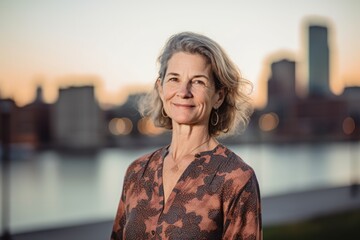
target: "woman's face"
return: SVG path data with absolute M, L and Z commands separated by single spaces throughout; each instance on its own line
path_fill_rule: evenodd
M 192 54 L 184 52 L 178 52 L 173 55 L 168 62 L 167 72 L 166 73 L 162 84 L 158 80 L 158 90 L 163 103 L 164 109 L 166 113 L 175 123 L 189 125 L 202 125 L 207 126 L 212 108 L 218 108 L 224 100 L 224 91 L 222 90 L 215 91 L 215 84 L 212 76 L 211 65 L 207 63 L 205 58 L 199 54 Z

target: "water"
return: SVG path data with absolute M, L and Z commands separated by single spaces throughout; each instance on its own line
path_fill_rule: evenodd
M 127 167 L 133 160 L 156 148 L 137 150 L 113 149 L 104 149 L 97 154 L 86 156 L 60 154 L 54 151 L 33 152 L 29 151 L 17 151 L 11 166 L 11 216 L 10 225 L 12 233 L 17 232 L 54 227 L 112 219 L 115 214 L 121 191 L 124 173 Z M 291 192 L 335 186 L 348 185 L 355 176 L 360 180 L 360 143 L 327 143 L 325 144 L 287 144 L 271 145 L 267 144 L 235 146 L 228 146 L 251 166 L 252 166 L 257 174 L 263 197 Z

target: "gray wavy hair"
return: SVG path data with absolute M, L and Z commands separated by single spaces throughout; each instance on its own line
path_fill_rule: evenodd
M 184 52 L 194 54 L 199 54 L 205 57 L 210 65 L 215 82 L 215 89 L 218 90 L 222 88 L 225 90 L 225 98 L 223 103 L 217 110 L 219 117 L 219 122 L 214 126 L 209 120 L 209 136 L 228 136 L 236 133 L 240 130 L 244 130 L 249 121 L 252 111 L 251 99 L 249 95 L 252 89 L 251 82 L 243 78 L 239 70 L 219 44 L 204 35 L 190 32 L 181 32 L 170 37 L 161 52 L 158 58 L 159 68 L 158 77 L 162 85 L 168 66 L 168 62 L 173 55 L 178 52 Z M 139 110 L 142 115 L 150 117 L 153 121 L 155 126 L 159 127 L 163 127 L 167 129 L 172 129 L 172 120 L 168 117 L 162 115 L 163 104 L 158 93 L 156 81 L 153 90 L 142 98 L 139 103 Z M 214 108 L 210 116 L 210 120 L 214 115 Z

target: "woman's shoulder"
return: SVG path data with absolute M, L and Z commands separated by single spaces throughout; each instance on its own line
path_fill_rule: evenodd
M 145 154 L 139 157 L 132 162 L 129 166 L 127 170 L 127 173 L 132 172 L 137 172 L 141 170 L 143 170 L 148 166 L 150 161 L 155 159 L 159 159 L 165 147 L 163 147 L 150 152 Z
M 220 166 L 218 174 L 225 177 L 225 182 L 227 182 L 226 186 L 230 186 L 234 189 L 239 189 L 236 191 L 242 191 L 242 189 L 249 188 L 248 190 L 257 192 L 259 187 L 257 177 L 252 167 L 248 164 L 238 155 L 234 152 L 228 148 L 223 145 L 218 152 L 224 157 L 223 162 Z
M 241 157 L 226 146 L 220 144 L 217 150 L 213 153 L 224 158 L 220 168 L 219 170 L 222 172 L 231 174 L 235 177 L 242 177 L 251 178 L 256 175 L 252 167 L 241 158 Z

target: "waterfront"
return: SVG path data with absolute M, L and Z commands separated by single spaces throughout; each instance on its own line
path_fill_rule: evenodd
M 11 218 L 10 225 L 12 232 L 17 232 L 77 224 L 95 222 L 112 219 L 115 213 L 120 194 L 123 176 L 127 166 L 137 157 L 155 148 L 150 148 L 134 150 L 118 149 L 104 149 L 94 155 L 79 155 L 58 153 L 54 151 L 33 152 L 29 151 L 17 151 L 13 156 L 11 168 Z M 303 144 L 260 144 L 236 146 L 228 146 L 254 168 L 258 177 L 263 198 L 280 194 L 306 190 L 349 185 L 355 176 L 359 179 L 360 171 L 360 150 L 359 143 L 353 143 L 337 142 L 339 143 Z

